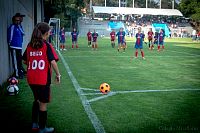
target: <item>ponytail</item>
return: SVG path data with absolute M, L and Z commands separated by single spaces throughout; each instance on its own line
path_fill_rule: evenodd
M 29 43 L 32 48 L 37 49 L 41 48 L 43 45 L 43 35 L 48 32 L 49 32 L 50 27 L 49 26 L 47 23 L 43 22 L 39 23 L 35 26 L 35 27 L 32 34 L 31 41 Z

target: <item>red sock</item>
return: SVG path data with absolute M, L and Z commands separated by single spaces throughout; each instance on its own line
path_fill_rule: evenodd
M 162 49 L 164 49 L 164 45 L 162 45 Z
M 92 45 L 92 48 L 94 48 L 94 45 Z
M 144 52 L 142 50 L 141 53 L 142 57 L 144 57 Z
M 138 55 L 138 51 L 135 52 L 135 57 L 139 56 Z
M 77 43 L 76 48 L 78 48 L 78 44 Z
M 65 45 L 63 45 L 63 49 L 65 49 Z
M 72 45 L 72 48 L 74 48 L 74 45 Z
M 160 45 L 158 45 L 158 50 L 160 50 Z

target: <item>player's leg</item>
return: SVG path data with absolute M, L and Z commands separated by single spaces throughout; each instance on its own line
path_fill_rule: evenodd
M 40 86 L 42 87 L 38 88 L 39 90 L 39 102 L 40 100 L 39 109 L 39 133 L 42 132 L 40 133 L 44 133 L 53 132 L 54 130 L 54 128 L 52 127 L 48 128 L 50 127 L 46 127 L 47 121 L 47 103 L 51 102 L 50 101 L 50 86 L 48 85 L 44 86 Z
M 79 48 L 77 40 L 75 41 L 76 47 L 77 48 Z
M 144 54 L 144 52 L 142 48 L 140 48 L 141 54 L 142 55 L 142 59 L 145 59 Z
M 156 50 L 160 51 L 160 41 L 158 44 L 158 49 Z
M 95 47 L 96 51 L 98 48 L 98 44 L 99 43 L 95 42 Z
M 30 87 L 33 93 L 34 99 L 32 106 L 32 129 L 33 131 L 38 130 L 39 130 L 38 120 L 39 114 L 39 91 L 37 90 L 39 90 L 36 85 L 30 85 Z
M 135 58 L 139 57 L 138 56 L 138 48 L 136 48 L 135 53 Z
M 93 40 L 92 45 L 92 50 L 94 50 L 95 46 L 95 42 Z
M 149 38 L 148 40 L 149 50 L 151 45 L 151 40 Z
M 63 42 L 63 50 L 66 50 L 66 45 L 65 47 L 66 44 L 64 43 L 66 43 L 64 39 Z
M 118 52 L 120 52 L 121 46 L 121 44 L 122 43 L 118 42 L 118 50 L 117 48 Z
M 75 42 L 72 40 L 72 49 L 74 49 Z

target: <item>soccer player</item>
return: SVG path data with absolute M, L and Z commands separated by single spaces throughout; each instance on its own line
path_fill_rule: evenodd
M 92 34 L 92 48 L 93 50 L 97 50 L 98 46 L 97 40 L 98 36 L 98 34 L 94 28 L 94 32 Z
M 89 30 L 87 34 L 88 43 L 88 47 L 92 46 L 91 45 L 92 36 L 92 32 Z
M 111 42 L 112 49 L 113 48 L 115 47 L 115 38 L 116 34 L 114 28 L 110 34 Z
M 154 47 L 154 44 L 158 45 L 158 32 L 155 32 L 155 33 L 152 45 L 151 46 L 151 51 Z
M 136 49 L 135 54 L 135 58 L 139 57 L 138 56 L 138 49 L 140 49 L 142 57 L 142 59 L 146 59 L 144 57 L 143 44 L 144 39 L 145 35 L 140 31 L 142 30 L 140 26 L 138 29 L 138 33 L 136 33 L 136 37 L 135 48 Z
M 153 34 L 152 28 L 150 28 L 147 34 L 148 34 L 148 38 L 149 48 L 150 50 L 153 42 L 153 38 L 154 32 Z
M 118 51 L 119 53 L 120 49 L 124 48 L 123 49 L 125 53 L 125 31 L 124 33 L 123 28 L 120 28 L 120 31 L 115 35 L 118 36 Z
M 80 48 L 78 46 L 77 39 L 78 41 L 78 31 L 77 33 L 76 28 L 73 28 L 73 31 L 71 32 L 72 44 L 72 49 L 73 49 L 75 44 L 76 48 Z
M 60 77 L 61 77 L 56 61 L 58 61 L 59 60 L 57 55 L 52 46 L 46 40 L 48 39 L 49 33 L 49 28 L 50 30 L 48 23 L 41 22 L 36 25 L 33 31 L 31 39 L 23 55 L 23 61 L 24 59 L 26 66 L 27 64 L 27 80 L 30 87 L 33 93 L 34 99 L 32 107 L 32 131 L 39 130 L 39 133 L 49 133 L 54 131 L 54 127 L 46 127 L 47 121 L 47 105 L 50 101 L 50 87 L 51 83 L 52 67 L 56 74 L 56 80 L 59 84 L 60 82 Z M 39 122 L 38 120 L 39 117 Z
M 158 34 L 158 51 L 160 51 L 160 47 L 161 45 L 163 50 L 164 48 L 164 42 L 165 34 L 163 29 L 160 29 L 160 32 Z
M 64 27 L 62 27 L 59 34 L 60 35 L 59 40 L 60 38 L 60 50 L 66 50 L 65 45 L 65 32 Z

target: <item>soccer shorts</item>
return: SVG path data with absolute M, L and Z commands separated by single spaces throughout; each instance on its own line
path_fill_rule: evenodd
M 77 40 L 72 40 L 72 44 L 77 44 Z
M 33 95 L 35 100 L 39 100 L 41 102 L 45 103 L 49 103 L 50 101 L 50 95 L 51 97 L 50 93 L 51 95 L 50 89 L 50 85 L 30 85 L 31 91 L 32 89 Z
M 164 45 L 164 41 L 161 41 L 160 40 L 159 45 Z
M 143 45 L 139 45 L 135 44 L 135 48 L 138 49 L 143 49 Z
M 65 41 L 66 40 L 62 39 L 61 38 L 60 43 L 65 43 Z

